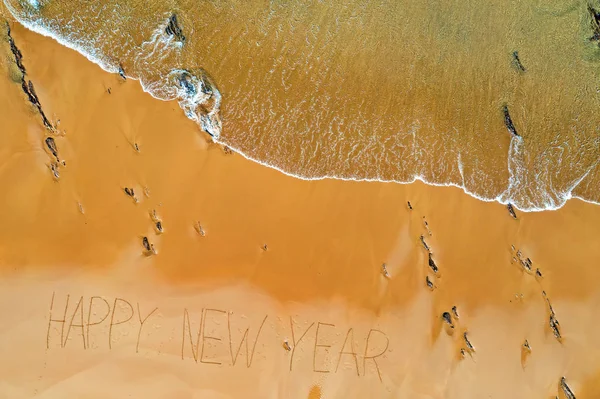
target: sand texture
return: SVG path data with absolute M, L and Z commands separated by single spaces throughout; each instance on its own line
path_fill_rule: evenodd
M 561 377 L 578 398 L 600 398 L 600 285 L 599 207 L 574 199 L 557 211 L 510 215 L 504 205 L 476 200 L 456 188 L 328 180 L 302 181 L 252 162 L 216 144 L 182 113 L 177 103 L 152 99 L 136 81 L 105 72 L 77 53 L 11 22 L 11 35 L 22 54 L 26 86 L 30 80 L 51 128 L 45 126 L 39 109 L 30 102 L 3 26 L 0 110 L 2 142 L 0 146 L 0 398 L 219 398 L 413 398 L 567 398 Z

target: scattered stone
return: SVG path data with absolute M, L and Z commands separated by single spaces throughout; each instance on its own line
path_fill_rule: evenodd
M 55 162 L 51 162 L 50 167 L 50 169 L 52 173 L 55 180 L 58 180 L 60 176 L 59 169 L 58 171 L 59 165 L 59 164 Z
M 452 329 L 455 327 L 452 320 L 451 314 L 448 312 L 443 312 L 442 317 L 442 318 Z
M 195 226 L 194 227 L 198 234 L 203 237 L 205 236 L 205 231 L 204 231 L 202 226 L 201 226 L 200 222 L 196 222 Z
M 78 204 L 78 208 L 80 212 L 80 213 L 85 214 L 82 204 L 79 201 Z
M 566 378 L 563 376 L 561 379 L 560 384 L 563 391 L 567 399 L 576 399 L 575 395 L 567 384 L 566 382 Z
M 127 195 L 133 198 L 135 198 L 135 196 L 134 189 L 132 188 L 125 187 L 124 190 Z
M 469 340 L 467 336 L 467 332 L 466 331 L 463 333 L 463 337 L 466 345 L 469 350 L 469 351 L 473 352 L 475 351 L 473 346 Z
M 438 272 L 438 268 L 434 260 L 433 260 L 431 252 L 429 254 L 429 258 L 428 262 L 429 266 L 433 271 L 433 272 L 437 274 Z
M 513 59 L 513 63 L 519 72 L 526 72 L 526 70 L 521 61 L 518 54 L 518 51 L 514 51 L 512 54 Z
M 413 208 L 410 202 L 411 201 L 407 201 L 407 205 L 409 210 L 413 210 Z
M 287 351 L 291 351 L 292 349 L 290 345 L 289 344 L 288 340 L 287 339 L 283 341 L 283 348 Z
M 45 143 L 47 147 L 52 154 L 57 160 L 58 161 L 60 161 L 58 156 L 58 152 L 55 141 L 52 137 L 48 137 L 45 139 Z
M 430 278 L 428 277 L 430 276 L 426 276 L 426 284 L 428 288 L 432 290 L 434 289 L 434 285 Z
M 422 244 L 425 249 L 429 252 L 431 252 L 429 247 L 425 241 L 423 234 L 422 236 L 421 234 L 420 239 Z
M 173 36 L 179 41 L 183 43 L 186 39 L 180 26 L 179 25 L 176 14 L 172 14 L 170 18 L 166 28 L 165 27 L 165 31 L 168 35 Z
M 264 250 L 262 251 L 267 251 L 268 249 L 267 244 L 264 244 L 262 248 Z
M 142 243 L 145 250 L 145 254 L 148 255 L 156 254 L 155 248 L 154 248 L 153 244 L 151 244 L 146 236 L 145 235 L 142 239 Z
M 514 208 L 512 204 L 510 203 L 508 203 L 507 206 L 506 206 L 511 216 L 515 219 L 517 219 L 517 216 Z
M 549 325 L 556 339 L 560 341 L 561 340 L 560 325 L 557 319 L 556 318 L 555 314 L 551 314 L 549 318 Z
M 134 143 L 134 147 L 135 151 L 139 153 L 140 151 L 139 147 L 137 143 Z
M 523 344 L 523 347 L 529 352 L 531 352 L 531 348 L 529 344 L 527 339 L 526 339 Z
M 426 220 L 424 215 L 423 218 L 423 219 L 425 227 L 430 237 L 431 235 L 432 237 L 432 233 L 430 229 L 429 228 L 428 222 Z
M 517 132 L 509 112 L 507 103 L 505 104 L 502 109 L 504 117 L 504 122 L 507 129 L 512 135 L 517 137 L 521 137 Z
M 223 145 L 223 152 L 227 155 L 231 155 L 233 154 L 233 150 L 229 147 L 225 145 L 224 147 Z
M 536 271 L 536 276 L 540 278 L 544 277 L 543 276 L 539 268 L 537 268 Z
M 148 251 L 152 250 L 151 249 L 150 244 L 148 238 L 144 236 L 142 240 L 143 245 L 145 250 Z
M 390 276 L 386 266 L 386 263 L 383 263 L 382 266 L 382 273 L 386 278 L 390 278 Z
M 466 353 L 463 347 L 462 349 L 461 347 L 460 352 L 461 356 L 464 358 L 466 355 Z
M 457 311 L 457 307 L 455 306 L 452 307 L 452 312 L 455 318 L 458 319 L 459 319 L 459 316 Z
M 545 291 L 542 291 L 542 294 L 546 301 L 548 306 L 549 311 L 551 315 L 555 315 L 555 313 L 548 297 Z
M 513 262 L 518 260 L 521 265 L 526 272 L 531 273 L 532 273 L 533 270 L 532 265 L 532 260 L 529 258 L 524 258 L 523 254 L 519 249 L 516 253 L 516 258 L 513 258 Z M 540 271 L 540 275 L 541 277 L 541 273 Z
M 161 221 L 157 221 L 155 224 L 156 229 L 158 233 L 162 233 L 163 231 L 162 223 Z
M 107 90 L 108 94 L 111 94 L 111 89 L 110 86 Z

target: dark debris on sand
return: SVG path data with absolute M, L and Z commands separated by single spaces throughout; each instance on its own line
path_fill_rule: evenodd
M 180 26 L 176 14 L 172 14 L 170 18 L 166 28 L 165 27 L 165 31 L 168 35 L 173 36 L 180 42 L 185 42 L 186 38 L 181 27 Z

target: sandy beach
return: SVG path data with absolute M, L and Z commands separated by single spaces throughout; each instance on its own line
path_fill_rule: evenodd
M 302 181 L 255 163 L 214 143 L 172 102 L 158 101 L 143 91 L 138 82 L 105 72 L 79 54 L 10 21 L 11 35 L 23 55 L 22 61 L 45 113 L 57 131 L 49 131 L 21 88 L 19 73 L 3 26 L 0 110 L 2 118 L 0 228 L 0 338 L 0 397 L 13 398 L 424 398 L 567 398 L 561 377 L 578 398 L 600 397 L 599 245 L 600 207 L 573 199 L 556 212 L 518 213 L 516 221 L 502 204 L 478 201 L 458 188 L 330 180 Z M 53 137 L 61 161 L 56 179 L 50 166 L 55 159 L 44 140 Z M 144 250 L 144 236 L 155 252 Z

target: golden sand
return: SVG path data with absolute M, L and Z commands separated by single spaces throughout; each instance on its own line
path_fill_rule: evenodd
M 455 188 L 340 181 L 301 181 L 251 162 L 212 143 L 174 102 L 160 102 L 145 94 L 137 82 L 106 73 L 75 52 L 12 23 L 12 35 L 23 54 L 23 62 L 46 114 L 58 127 L 54 134 L 48 131 L 23 92 L 8 43 L 3 45 L 0 109 L 3 139 L 0 149 L 0 244 L 1 282 L 0 397 L 19 398 L 473 398 L 565 398 L 560 382 L 563 376 L 577 397 L 592 398 L 600 396 L 599 275 L 600 248 L 597 244 L 600 207 L 574 200 L 556 212 L 519 213 L 515 221 L 503 205 L 478 201 Z M 56 181 L 49 167 L 53 157 L 43 142 L 48 135 L 54 137 L 63 165 Z M 556 338 L 548 322 L 552 314 L 559 322 L 560 340 Z M 530 273 L 516 257 L 517 250 L 532 261 Z M 421 234 L 439 271 L 430 269 Z M 143 237 L 147 237 L 157 254 L 144 254 Z M 450 312 L 453 328 L 443 321 L 442 313 Z M 135 200 L 123 191 L 133 187 Z M 163 233 L 157 231 L 155 221 L 161 220 Z

